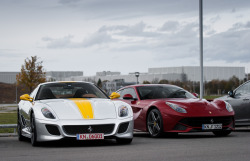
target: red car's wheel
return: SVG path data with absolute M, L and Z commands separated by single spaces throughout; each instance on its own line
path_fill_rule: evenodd
M 149 132 L 152 137 L 160 137 L 163 133 L 163 123 L 160 111 L 158 109 L 154 109 L 152 110 L 148 113 L 147 120 L 147 127 Z

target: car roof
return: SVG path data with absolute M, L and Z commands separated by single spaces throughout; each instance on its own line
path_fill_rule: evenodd
M 182 88 L 180 87 L 175 85 L 167 84 L 138 84 L 136 85 L 131 85 L 123 87 L 123 88 L 134 87 L 148 86 L 166 86 L 171 87 L 172 86 Z
M 94 83 L 82 81 L 56 81 L 52 82 L 46 82 L 39 84 L 42 85 L 48 84 L 61 83 L 83 83 L 94 84 Z

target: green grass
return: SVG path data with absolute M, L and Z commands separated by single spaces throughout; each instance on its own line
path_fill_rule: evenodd
M 17 124 L 17 113 L 15 112 L 13 113 L 0 113 L 0 124 Z M 13 133 L 14 129 L 12 128 L 0 128 L 0 133 Z
M 212 100 L 216 98 L 221 97 L 221 95 L 211 95 L 209 96 L 204 96 L 204 99 Z

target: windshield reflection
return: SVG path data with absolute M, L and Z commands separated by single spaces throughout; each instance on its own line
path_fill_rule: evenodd
M 196 97 L 187 91 L 179 87 L 173 86 L 138 86 L 137 89 L 139 96 L 141 100 L 149 99 L 153 99 L 170 98 L 196 98 Z

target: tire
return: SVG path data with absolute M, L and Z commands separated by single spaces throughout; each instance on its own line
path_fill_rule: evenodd
M 119 144 L 130 144 L 131 143 L 133 139 L 126 139 L 116 138 L 116 142 Z
M 39 142 L 37 140 L 37 132 L 36 128 L 35 117 L 34 113 L 32 113 L 30 121 L 31 123 L 31 142 L 32 146 L 38 146 L 39 144 Z
M 22 126 L 19 111 L 17 114 L 17 129 L 18 139 L 19 141 L 23 141 L 25 138 L 22 134 Z
M 153 109 L 148 113 L 147 118 L 147 128 L 149 133 L 151 137 L 155 137 L 155 138 L 159 137 L 163 135 L 163 122 L 161 114 L 159 110 L 157 109 Z
M 225 136 L 229 135 L 232 131 L 214 131 L 213 134 L 219 137 Z

